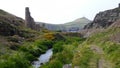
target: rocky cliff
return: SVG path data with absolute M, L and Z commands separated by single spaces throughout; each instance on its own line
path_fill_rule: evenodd
M 20 34 L 20 30 L 18 29 L 23 28 L 25 27 L 25 21 L 23 19 L 9 13 L 5 11 L 0 9 L 0 35 L 11 36 L 11 35 Z
M 93 21 L 94 22 L 88 23 L 90 24 L 85 25 L 84 29 L 97 28 L 106 28 L 116 21 L 116 20 L 120 19 L 120 5 L 119 3 L 119 7 L 118 7 L 114 9 L 108 10 L 101 12 L 98 13 L 95 17 Z

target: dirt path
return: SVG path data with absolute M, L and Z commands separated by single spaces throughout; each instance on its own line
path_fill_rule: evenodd
M 103 49 L 98 46 L 92 45 L 91 48 L 92 51 L 93 49 L 93 52 L 99 54 L 100 55 L 100 59 L 99 59 L 97 68 L 112 68 L 109 62 L 105 60 L 104 55 L 104 51 L 102 50 Z

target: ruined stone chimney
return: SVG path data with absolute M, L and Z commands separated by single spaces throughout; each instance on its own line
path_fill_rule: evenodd
M 118 7 L 120 8 L 120 2 Z
M 25 17 L 26 25 L 28 28 L 35 29 L 35 24 L 34 20 L 31 16 L 30 14 L 29 7 L 26 7 L 25 10 Z

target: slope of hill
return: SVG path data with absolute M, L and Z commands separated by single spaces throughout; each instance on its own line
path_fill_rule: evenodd
M 74 29 L 78 28 L 79 30 L 83 29 L 84 25 L 85 25 L 91 22 L 91 21 L 84 17 L 77 19 L 71 22 L 70 22 L 63 24 L 51 24 L 40 22 L 36 22 L 39 23 L 41 24 L 39 25 L 45 24 L 45 28 L 46 28 L 50 30 L 59 31 L 59 30 L 64 31 L 69 31 L 70 29 Z
M 107 28 L 108 27 L 113 23 L 120 18 L 120 5 L 119 7 L 112 9 L 101 12 L 98 13 L 95 17 L 93 21 L 93 22 L 90 23 L 85 26 L 84 29 L 97 28 Z
M 25 23 L 23 19 L 13 15 L 9 13 L 2 10 L 0 10 L 0 34 L 2 35 L 6 35 L 10 36 L 8 35 L 21 34 L 19 32 L 19 28 L 24 28 L 25 27 Z
M 112 10 L 107 10 L 109 11 L 102 12 L 99 14 L 97 14 L 93 22 L 88 24 L 88 25 L 85 26 L 85 29 L 87 29 L 87 33 L 93 33 L 89 36 L 88 36 L 87 40 L 83 42 L 83 43 L 79 45 L 77 49 L 77 53 L 74 54 L 74 57 L 72 63 L 73 63 L 73 67 L 77 67 L 76 66 L 79 68 L 79 67 L 84 68 L 119 68 L 120 66 L 119 59 L 120 61 L 120 54 L 119 56 L 120 50 L 120 24 L 119 11 L 120 7 L 118 8 L 116 8 Z M 104 29 L 105 28 L 107 29 Z
M 21 18 L 11 14 L 5 11 L 0 9 L 0 18 L 1 22 L 4 21 L 10 22 L 9 23 L 14 25 L 17 26 L 25 26 L 25 21 Z
M 112 27 L 105 29 L 103 30 L 105 31 L 95 33 L 91 36 L 85 39 L 83 38 L 74 38 L 70 36 L 70 37 L 66 39 L 69 39 L 69 41 L 66 45 L 65 42 L 67 41 L 62 42 L 58 44 L 55 45 L 57 46 L 53 46 L 53 53 L 54 53 L 53 57 L 50 61 L 49 63 L 43 65 L 41 68 L 58 68 L 56 67 L 63 68 L 61 67 L 65 68 L 69 68 L 67 67 L 73 68 L 71 67 L 76 68 L 119 68 L 120 66 L 120 54 L 119 56 L 120 50 L 120 28 L 112 26 Z M 118 23 L 120 23 L 120 21 L 115 22 Z M 116 36 L 118 37 L 115 37 Z
M 56 31 L 57 31 L 65 29 L 65 27 L 61 24 L 51 24 L 43 22 L 35 22 L 38 24 L 42 27 L 44 27 L 49 30 Z
M 63 24 L 67 29 L 74 28 L 84 29 L 82 28 L 87 24 L 91 22 L 90 20 L 84 17 L 77 19 L 71 22 L 70 22 Z
M 91 21 L 84 17 L 77 19 L 71 22 L 66 23 L 63 25 L 70 26 L 72 27 L 73 26 L 82 26 L 82 27 L 86 24 L 90 23 Z
M 38 36 L 39 32 L 37 32 L 26 27 L 26 25 L 25 20 L 24 20 L 21 18 L 9 13 L 5 11 L 0 9 L 0 38 L 1 36 L 0 41 L 1 47 L 3 45 L 4 46 L 5 45 L 11 48 L 15 49 L 20 45 L 22 44 L 20 43 L 24 43 L 22 42 L 28 39 L 33 38 L 37 36 Z M 2 42 L 3 41 L 5 42 Z
M 114 27 L 113 27 L 109 29 L 104 30 L 106 31 L 95 33 L 97 34 L 94 34 L 86 40 L 83 44 L 79 45 L 79 48 L 77 49 L 78 51 L 79 52 L 75 54 L 73 60 L 73 62 L 72 62 L 74 66 L 84 67 L 89 68 L 87 67 L 92 68 L 100 68 L 98 67 L 105 68 L 119 68 L 120 66 L 119 59 L 120 61 L 120 54 L 119 56 L 120 50 L 120 38 L 119 40 L 120 36 L 120 28 Z M 101 49 L 101 51 L 98 50 Z M 101 52 L 102 50 L 102 54 Z M 78 60 L 79 58 L 79 62 Z M 120 21 L 119 22 L 120 24 Z

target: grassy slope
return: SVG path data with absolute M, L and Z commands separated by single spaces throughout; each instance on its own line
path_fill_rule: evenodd
M 62 40 L 61 42 L 56 44 L 53 46 L 53 50 L 54 54 L 50 62 L 42 66 L 41 68 L 62 68 L 63 65 L 68 64 L 72 64 L 73 67 L 86 68 L 101 68 L 99 67 L 104 68 L 119 68 L 120 66 L 120 54 L 119 56 L 120 52 L 120 44 L 112 41 L 111 38 L 111 37 L 120 32 L 120 28 L 112 28 L 108 29 L 102 32 L 98 33 L 95 34 L 88 38 L 87 40 L 78 38 L 71 37 L 67 37 L 68 39 L 68 40 L 63 42 Z M 66 42 L 68 43 L 65 43 Z
M 41 54 L 45 52 L 48 48 L 51 48 L 53 44 L 54 44 L 59 40 L 65 40 L 65 38 L 61 35 L 60 34 L 49 31 L 43 28 L 42 28 L 40 32 L 36 31 L 30 29 L 25 27 L 25 22 L 24 20 L 9 13 L 2 10 L 0 10 L 0 68 L 32 68 L 32 65 L 31 64 L 33 60 L 37 60 L 36 58 Z
M 46 35 L 44 36 L 45 33 L 50 33 L 50 31 L 44 30 L 40 32 L 35 31 L 25 27 L 25 23 L 24 20 L 7 12 L 3 11 L 5 10 L 0 10 L 0 68 L 31 68 L 32 66 L 31 67 L 31 63 L 34 59 L 35 61 L 37 56 L 38 57 L 41 53 L 43 53 L 50 47 L 51 47 L 53 43 L 52 42 L 50 39 L 51 39 L 54 37 L 50 35 L 50 37 L 48 34 L 47 39 L 46 37 L 45 39 Z
M 54 35 L 52 34 L 55 34 L 50 32 L 44 33 L 42 33 L 42 34 L 33 30 L 27 30 L 26 28 L 25 32 L 26 32 L 24 36 L 25 36 L 23 41 L 20 43 L 18 42 L 18 38 L 19 36 L 18 35 L 8 36 L 2 36 L 1 35 L 2 39 L 0 39 L 0 68 L 32 68 L 31 62 L 34 60 L 37 60 L 37 57 L 41 54 L 45 52 L 48 48 L 52 47 L 52 46 L 55 42 L 51 40 L 54 39 Z M 4 41 L 4 43 L 1 42 Z M 8 44 L 5 44 L 6 43 Z
M 120 33 L 120 28 L 110 28 L 103 32 L 95 34 L 89 38 L 84 42 L 82 43 L 84 44 L 79 45 L 79 47 L 77 49 L 78 52 L 74 55 L 73 64 L 73 66 L 78 66 L 82 68 L 98 68 L 99 64 L 99 60 L 102 58 L 100 57 L 104 58 L 105 63 L 106 62 L 103 67 L 103 68 L 107 67 L 105 68 L 111 68 L 109 67 L 114 68 L 119 68 L 120 66 L 120 44 L 115 42 L 112 42 L 110 39 L 112 36 L 118 33 Z M 94 45 L 102 49 L 104 53 L 104 54 L 101 55 L 97 53 L 94 53 L 94 52 L 91 48 L 92 45 Z

